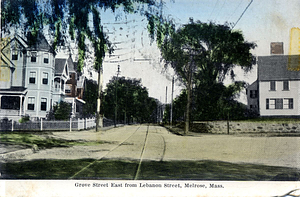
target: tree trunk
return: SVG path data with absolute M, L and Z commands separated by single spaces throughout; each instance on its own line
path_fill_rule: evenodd
M 100 131 L 100 128 L 103 128 L 103 118 L 101 114 L 100 113 L 101 103 L 101 99 L 102 83 L 103 74 L 102 65 L 100 69 L 99 67 L 98 74 L 98 92 L 97 105 L 96 122 L 96 132 Z
M 186 112 L 185 127 L 184 132 L 185 136 L 189 131 L 190 121 L 190 111 L 191 97 L 192 81 L 192 60 L 189 64 L 188 73 L 189 71 L 188 75 L 187 88 L 187 101 Z
M 191 97 L 190 92 L 191 94 L 191 83 L 189 83 L 187 89 L 187 99 L 186 114 L 185 125 L 184 134 L 186 135 L 189 131 L 190 115 L 190 109 Z

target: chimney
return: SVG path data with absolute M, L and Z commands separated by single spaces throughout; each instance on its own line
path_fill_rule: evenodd
M 284 53 L 283 46 L 283 42 L 271 42 L 270 49 L 271 49 L 270 51 L 271 55 L 283 55 Z

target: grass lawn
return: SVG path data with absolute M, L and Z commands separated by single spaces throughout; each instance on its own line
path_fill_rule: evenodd
M 212 161 L 172 161 L 168 162 L 146 161 L 142 163 L 142 164 L 140 173 L 138 179 L 143 180 L 209 180 L 232 181 L 299 181 L 300 174 L 299 169 L 248 164 L 236 164 L 224 162 Z M 92 180 L 99 179 L 103 180 L 108 179 L 133 180 L 138 166 L 138 161 L 118 160 L 101 160 L 84 159 L 80 160 L 38 160 L 22 162 L 8 163 L 4 163 L 0 164 L 1 174 L 2 174 L 1 179 L 67 179 L 72 176 L 83 168 L 92 163 L 90 166 L 75 176 L 74 179 L 90 179 Z

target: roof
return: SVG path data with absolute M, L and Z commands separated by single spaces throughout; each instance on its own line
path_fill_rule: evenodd
M 33 39 L 34 39 L 31 34 L 28 34 L 27 39 L 27 44 L 29 45 L 28 49 L 31 50 L 42 50 L 49 51 L 53 53 L 54 53 L 54 50 L 53 49 L 49 44 L 43 34 L 39 32 L 37 36 L 36 42 L 32 41 L 33 42 L 29 42 Z
M 8 89 L 0 89 L 0 92 L 2 96 L 8 94 L 15 95 L 19 95 L 26 94 L 27 92 L 26 90 L 28 89 L 24 87 L 12 87 Z
M 300 80 L 300 56 L 298 55 L 288 56 L 290 55 L 275 55 L 273 56 L 259 56 L 258 59 L 258 80 L 261 81 L 282 80 Z
M 59 58 L 55 59 L 55 74 L 62 74 L 65 68 L 65 67 L 67 60 L 66 58 Z
M 69 68 L 69 72 L 73 72 L 74 73 L 75 72 L 76 74 L 75 66 L 71 57 L 70 56 L 67 60 Z

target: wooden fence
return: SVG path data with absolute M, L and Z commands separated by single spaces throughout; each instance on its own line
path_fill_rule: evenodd
M 12 120 L 1 120 L 0 125 L 0 130 L 3 131 L 29 131 L 29 130 L 34 131 L 38 131 L 59 130 L 70 130 L 68 131 L 90 129 L 96 127 L 96 125 L 95 118 L 87 118 L 83 119 L 70 119 L 66 121 L 57 121 L 59 120 L 52 121 L 40 119 L 39 121 L 29 121 L 22 123 Z M 105 120 L 104 118 L 104 122 L 109 122 L 111 121 L 109 120 Z M 106 127 L 109 124 L 105 123 Z

